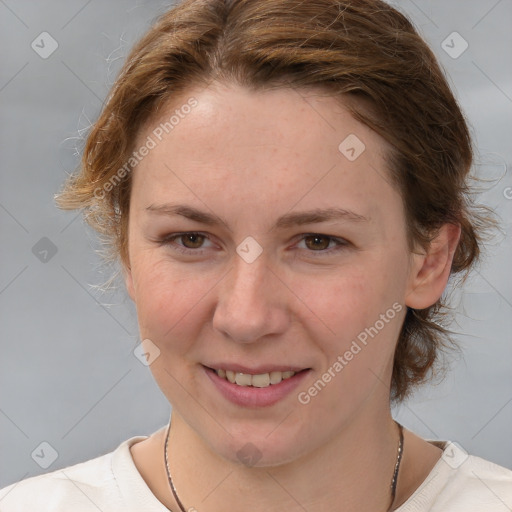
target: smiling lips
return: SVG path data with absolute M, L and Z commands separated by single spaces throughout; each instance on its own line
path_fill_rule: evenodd
M 220 377 L 225 379 L 231 383 L 241 386 L 249 386 L 262 388 L 278 384 L 283 380 L 288 379 L 297 373 L 294 371 L 272 371 L 267 373 L 255 374 L 236 372 L 231 370 L 215 369 L 216 374 Z
M 210 366 L 203 366 L 206 375 L 225 399 L 238 406 L 251 408 L 272 406 L 290 394 L 306 377 L 312 369 L 297 366 L 269 365 L 253 367 L 244 366 L 236 364 L 224 363 L 220 361 Z

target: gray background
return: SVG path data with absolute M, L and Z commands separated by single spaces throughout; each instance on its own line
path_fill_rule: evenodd
M 133 305 L 122 290 L 106 294 L 93 287 L 107 280 L 110 270 L 101 265 L 96 239 L 75 212 L 61 212 L 54 206 L 53 195 L 76 165 L 83 135 L 96 116 L 129 47 L 171 2 L 126 0 L 122 1 L 78 0 L 58 1 L 0 0 L 0 37 L 2 57 L 0 69 L 0 141 L 1 159 L 0 214 L 1 236 L 0 297 L 1 319 L 0 443 L 1 457 L 0 487 L 21 479 L 56 469 L 106 453 L 130 436 L 150 434 L 168 421 L 170 407 L 146 368 L 132 353 L 139 339 Z M 457 322 L 454 326 L 465 354 L 454 361 L 451 373 L 442 384 L 426 387 L 394 412 L 406 427 L 429 439 L 449 439 L 457 442 L 467 451 L 512 468 L 512 293 L 510 279 L 512 178 L 509 172 L 512 98 L 511 67 L 510 63 L 512 1 L 453 0 L 446 2 L 400 0 L 393 3 L 410 15 L 435 52 L 446 70 L 470 122 L 479 149 L 474 172 L 487 178 L 479 197 L 501 214 L 503 233 L 489 245 L 488 259 L 461 292 L 456 292 Z M 469 48 L 456 59 L 442 49 L 442 42 L 455 30 L 468 42 Z M 57 50 L 44 60 L 30 46 L 45 30 L 58 42 Z M 52 449 L 40 444 L 47 441 L 58 456 L 46 470 L 38 465 L 51 462 Z M 454 51 L 461 49 L 460 41 L 447 39 Z

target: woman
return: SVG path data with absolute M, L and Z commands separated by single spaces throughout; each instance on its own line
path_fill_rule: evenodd
M 392 420 L 389 403 L 403 401 L 415 387 L 427 379 L 448 336 L 439 322 L 444 308 L 440 298 L 450 277 L 465 274 L 479 257 L 484 216 L 469 203 L 466 181 L 472 160 L 471 141 L 464 118 L 431 51 L 405 17 L 382 1 L 288 0 L 187 0 L 165 14 L 133 49 L 86 144 L 81 168 L 57 199 L 62 208 L 84 210 L 88 222 L 110 241 L 111 255 L 120 260 L 127 291 L 136 305 L 143 351 L 155 379 L 172 406 L 170 424 L 148 437 L 132 437 L 108 455 L 5 488 L 0 495 L 2 510 L 139 510 L 152 511 L 301 510 L 386 511 L 390 510 L 497 511 L 512 507 L 512 472 L 464 452 L 452 443 L 426 441 Z

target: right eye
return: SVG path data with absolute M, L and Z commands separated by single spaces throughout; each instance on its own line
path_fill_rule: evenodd
M 208 236 L 205 234 L 197 232 L 185 232 L 183 233 L 174 233 L 166 236 L 159 241 L 159 244 L 167 246 L 184 254 L 201 254 L 205 251 L 202 247 L 205 240 L 210 240 Z M 176 240 L 182 241 L 177 244 Z

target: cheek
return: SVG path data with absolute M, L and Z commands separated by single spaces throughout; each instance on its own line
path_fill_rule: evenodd
M 148 258 L 144 263 L 134 269 L 136 284 L 136 306 L 141 336 L 149 338 L 159 346 L 165 345 L 166 350 L 184 351 L 193 341 L 194 333 L 201 329 L 202 325 L 208 319 L 204 318 L 208 293 L 215 284 L 215 278 L 209 278 L 207 274 L 170 265 L 163 261 L 152 261 Z M 170 343 L 174 340 L 180 343 Z
M 310 293 L 308 303 L 321 321 L 314 319 L 314 325 L 309 334 L 323 354 L 322 365 L 311 380 L 300 391 L 301 404 L 310 399 L 318 415 L 331 414 L 336 411 L 340 418 L 354 410 L 373 392 L 386 398 L 389 394 L 388 380 L 392 366 L 395 345 L 400 331 L 404 310 L 401 302 L 396 299 L 399 295 L 396 290 L 391 290 L 385 280 L 368 272 L 356 272 L 352 270 L 349 274 L 324 288 L 325 293 L 320 292 Z
M 402 303 L 405 279 L 398 269 L 393 269 L 394 264 L 390 263 L 389 267 L 383 267 L 381 258 L 369 258 L 366 262 L 339 269 L 336 273 L 322 278 L 318 278 L 296 283 L 297 295 L 307 298 L 304 302 L 313 314 L 312 319 L 316 319 L 317 333 L 322 330 L 324 339 L 331 340 L 330 344 L 335 349 L 343 348 L 344 344 L 355 338 L 358 334 L 374 324 L 395 303 Z
M 328 279 L 305 283 L 299 294 L 307 298 L 307 305 L 312 312 L 309 336 L 317 344 L 324 356 L 322 372 L 328 372 L 329 387 L 339 392 L 324 394 L 324 406 L 335 407 L 341 392 L 348 401 L 355 401 L 381 379 L 384 372 L 392 360 L 403 317 L 403 291 L 405 279 L 403 266 L 397 254 L 395 258 L 389 258 L 385 264 L 383 257 L 368 259 L 362 264 L 340 269 L 339 274 Z M 382 386 L 385 393 L 386 387 Z

